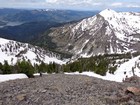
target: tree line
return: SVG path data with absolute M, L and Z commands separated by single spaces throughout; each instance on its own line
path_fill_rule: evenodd
M 85 71 L 89 71 L 94 72 L 101 75 L 106 75 L 106 73 L 109 69 L 109 72 L 113 74 L 116 70 L 117 69 L 116 60 L 119 59 L 129 59 L 131 58 L 131 54 L 127 53 L 128 54 L 107 54 L 103 55 L 93 56 L 89 58 L 80 58 L 77 60 L 73 62 L 62 65 L 57 64 L 53 62 L 49 64 L 45 64 L 44 62 L 41 62 L 41 64 L 36 64 L 32 65 L 30 61 L 25 61 L 25 60 L 18 62 L 17 63 L 13 65 L 9 65 L 7 61 L 4 61 L 4 64 L 0 63 L 0 73 L 3 74 L 23 73 L 29 77 L 33 77 L 33 74 L 36 73 L 42 72 L 43 73 L 57 73 L 72 72 L 76 72 L 78 71 L 80 73 Z

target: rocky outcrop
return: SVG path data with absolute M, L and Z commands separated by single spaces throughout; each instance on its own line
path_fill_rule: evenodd
M 135 95 L 140 95 L 140 88 L 132 87 L 127 87 L 126 93 L 131 93 Z

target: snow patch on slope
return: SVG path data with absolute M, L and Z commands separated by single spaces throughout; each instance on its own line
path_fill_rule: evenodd
M 76 54 L 78 54 L 82 53 L 83 49 L 88 42 L 89 42 L 89 39 L 85 41 L 82 46 L 80 51 L 78 51 L 78 53 Z
M 8 75 L 0 75 L 0 82 L 3 82 L 11 80 L 19 79 L 23 79 L 28 78 L 25 74 L 10 74 Z
M 93 17 L 85 19 L 84 19 L 80 22 L 74 27 L 73 26 L 72 31 L 74 34 L 76 30 L 81 29 L 83 31 L 89 29 L 93 26 L 94 22 L 96 22 L 97 17 L 95 16 L 93 16 Z
M 0 44 L 5 44 L 9 42 L 10 41 L 2 38 L 0 38 Z

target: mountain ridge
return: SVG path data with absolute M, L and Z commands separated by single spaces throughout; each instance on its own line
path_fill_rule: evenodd
M 57 28 L 52 28 L 50 33 L 46 34 L 52 38 L 52 42 L 56 44 L 58 48 L 56 48 L 56 50 L 61 51 L 65 51 L 73 54 L 77 56 L 81 56 L 83 57 L 107 53 L 120 53 L 135 52 L 140 51 L 139 47 L 140 43 L 140 19 L 139 21 L 140 13 L 124 12 L 118 12 L 118 13 L 112 10 L 108 9 L 107 9 L 92 17 L 84 19 L 81 21 L 76 23 L 65 25 L 61 27 Z M 44 41 L 45 43 L 45 38 Z

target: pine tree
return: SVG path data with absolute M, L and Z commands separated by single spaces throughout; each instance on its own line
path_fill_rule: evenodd
M 7 61 L 5 59 L 3 67 L 2 71 L 3 69 L 3 74 L 11 74 L 12 72 L 11 68 Z
M 22 61 L 18 63 L 19 69 L 20 74 L 21 73 L 25 73 L 28 77 L 35 77 L 33 76 L 34 72 L 34 68 L 30 62 L 26 62 L 25 60 Z

